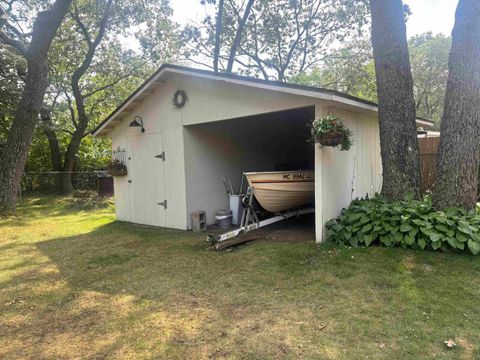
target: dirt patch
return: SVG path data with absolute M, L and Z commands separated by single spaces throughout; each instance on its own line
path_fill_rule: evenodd
M 249 239 L 266 242 L 292 242 L 296 243 L 313 242 L 315 241 L 315 215 L 312 214 L 305 215 L 288 219 L 251 232 L 244 235 L 244 239 Z
M 404 267 L 407 271 L 411 271 L 412 270 L 416 267 L 416 263 L 414 258 L 412 257 L 414 256 L 405 256 L 403 260 L 403 263 Z
M 315 240 L 315 214 L 308 214 L 303 216 L 287 219 L 273 224 L 230 239 L 221 243 L 221 246 L 217 247 L 217 250 L 238 246 L 242 246 L 250 242 L 255 241 L 274 243 L 305 243 L 309 242 L 313 243 Z M 235 226 L 228 229 L 222 229 L 217 226 L 210 226 L 207 232 L 211 235 L 218 235 L 235 229 Z
M 475 355 L 475 346 L 465 338 L 460 338 L 458 339 L 457 340 L 458 344 L 460 345 L 463 351 L 459 358 L 462 359 L 473 359 Z

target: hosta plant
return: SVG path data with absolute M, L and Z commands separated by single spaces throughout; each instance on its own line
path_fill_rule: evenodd
M 431 200 L 428 196 L 423 201 L 409 200 L 394 202 L 388 202 L 378 196 L 372 199 L 354 200 L 348 209 L 343 209 L 340 217 L 327 223 L 327 236 L 329 240 L 342 244 L 354 246 L 377 244 L 389 247 L 400 246 L 404 248 L 408 247 L 418 249 L 468 251 L 475 255 L 480 254 L 480 214 L 476 211 L 468 211 L 458 208 L 453 208 L 442 211 L 436 211 L 432 206 Z

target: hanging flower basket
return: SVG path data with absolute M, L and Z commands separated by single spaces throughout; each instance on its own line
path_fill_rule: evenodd
M 340 151 L 346 151 L 350 149 L 353 141 L 352 139 L 353 135 L 350 129 L 346 128 L 340 119 L 330 114 L 329 116 L 321 118 L 317 118 L 313 121 L 311 130 L 312 140 L 318 143 L 322 146 L 326 146 L 335 147 L 340 146 Z
M 107 166 L 107 172 L 112 176 L 117 177 L 126 176 L 128 173 L 126 165 L 122 162 L 118 160 L 112 160 Z
M 344 138 L 344 134 L 335 132 L 331 131 L 333 132 L 323 133 L 318 135 L 318 143 L 323 146 L 328 146 L 335 147 L 339 145 L 343 142 Z

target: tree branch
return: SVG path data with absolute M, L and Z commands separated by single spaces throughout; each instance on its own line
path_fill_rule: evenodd
M 24 56 L 26 57 L 28 53 L 28 48 L 21 42 L 17 40 L 11 38 L 2 31 L 0 31 L 0 40 L 6 44 L 11 46 L 20 53 Z
M 124 79 L 127 78 L 134 73 L 134 72 L 147 64 L 151 59 L 148 59 L 138 65 L 133 67 L 129 70 L 123 75 L 120 76 L 111 82 L 93 90 L 81 96 L 85 99 L 94 95 L 99 92 L 106 90 L 114 86 Z
M 73 72 L 71 80 L 72 89 L 75 100 L 78 116 L 79 128 L 86 129 L 88 122 L 88 117 L 85 110 L 84 99 L 81 92 L 80 85 L 79 87 L 80 80 L 89 68 L 94 56 L 97 47 L 103 38 L 105 34 L 110 14 L 110 9 L 112 4 L 112 0 L 108 0 L 107 2 L 99 24 L 98 32 L 94 40 L 92 42 L 90 35 L 84 35 L 88 46 L 88 50 L 81 65 Z M 81 21 L 77 23 L 80 28 L 86 29 L 86 28 Z M 80 20 L 78 16 L 76 17 Z
M 90 35 L 87 28 L 86 27 L 81 20 L 78 11 L 76 4 L 75 3 L 73 11 L 69 11 L 70 16 L 74 19 L 82 34 L 89 47 L 93 44 L 92 43 Z
M 78 123 L 77 123 L 74 109 L 72 103 L 71 99 L 67 91 L 65 89 L 64 93 L 67 100 L 71 120 L 74 127 L 76 128 L 78 127 Z
M 215 42 L 214 53 L 213 64 L 214 72 L 218 72 L 219 55 L 220 49 L 220 45 L 221 41 L 223 13 L 224 4 L 224 0 L 219 0 L 219 6 L 216 21 Z
M 248 2 L 243 15 L 239 23 L 238 28 L 236 32 L 234 40 L 231 47 L 226 70 L 227 74 L 232 72 L 233 65 L 238 49 L 240 45 L 241 39 L 245 26 L 247 20 L 250 14 L 252 6 L 253 6 L 254 0 L 248 0 Z
M 26 44 L 7 35 L 5 31 L 7 27 L 16 34 L 18 34 L 18 32 L 8 24 L 8 15 L 7 11 L 0 6 L 0 40 L 4 43 L 12 47 L 24 56 L 27 57 L 28 49 Z M 7 3 L 11 9 L 13 1 L 11 3 Z

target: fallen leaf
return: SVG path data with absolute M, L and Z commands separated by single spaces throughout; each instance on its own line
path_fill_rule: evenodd
M 456 346 L 457 346 L 455 342 L 451 339 L 450 339 L 446 341 L 444 341 L 444 342 L 448 348 L 452 348 Z
M 327 325 L 328 324 L 322 324 L 318 326 L 319 331 L 323 330 Z

